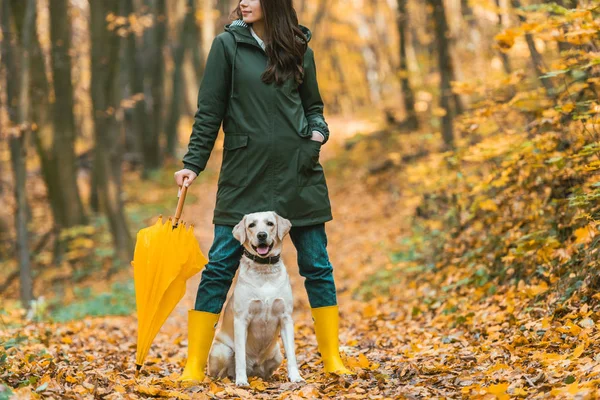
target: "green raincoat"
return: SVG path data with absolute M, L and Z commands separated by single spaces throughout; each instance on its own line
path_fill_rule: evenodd
M 199 90 L 197 110 L 187 153 L 183 159 L 184 167 L 198 173 L 204 170 L 223 121 L 224 151 L 212 224 L 236 225 L 245 214 L 260 211 L 273 211 L 290 220 L 293 226 L 306 226 L 333 220 L 323 168 L 319 161 L 320 148 L 329 139 L 329 128 L 323 116 L 324 106 L 319 92 L 313 51 L 309 46 L 304 56 L 304 82 L 298 86 L 291 77 L 283 85 L 265 84 L 260 78 L 267 65 L 267 55 L 252 35 L 247 24 L 239 19 L 224 27 L 225 31 L 215 37 L 208 56 L 204 76 Z M 310 139 L 313 130 L 321 132 L 325 138 L 323 143 Z M 310 29 L 299 25 L 309 42 L 312 35 Z

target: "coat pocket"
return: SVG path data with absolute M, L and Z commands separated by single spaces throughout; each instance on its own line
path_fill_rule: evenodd
M 297 186 L 302 187 L 316 185 L 324 182 L 324 173 L 322 165 L 319 162 L 319 158 L 322 142 L 309 139 L 304 139 L 298 149 L 297 166 Z
M 248 170 L 247 166 L 248 162 L 248 134 L 236 133 L 226 133 L 224 139 L 224 147 L 223 158 L 218 183 L 218 185 L 241 187 L 247 186 L 248 182 Z

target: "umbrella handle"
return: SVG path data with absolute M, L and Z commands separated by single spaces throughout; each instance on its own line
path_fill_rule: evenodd
M 183 207 L 185 200 L 188 188 L 185 184 L 185 179 L 186 181 L 187 177 L 184 177 L 182 186 L 178 202 L 177 207 L 175 214 L 173 228 L 177 227 L 182 213 Z

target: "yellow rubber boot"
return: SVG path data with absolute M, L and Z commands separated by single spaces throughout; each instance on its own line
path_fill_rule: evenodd
M 314 322 L 318 348 L 322 358 L 325 372 L 330 372 L 338 374 L 356 374 L 344 366 L 339 353 L 339 340 L 338 336 L 339 330 L 339 322 L 338 305 L 310 308 Z
M 180 381 L 187 381 L 194 380 L 203 381 L 205 376 L 204 370 L 206 365 L 209 351 L 211 347 L 215 332 L 215 327 L 220 315 L 208 312 L 193 310 L 188 310 L 188 356 L 184 370 L 182 374 L 177 380 Z

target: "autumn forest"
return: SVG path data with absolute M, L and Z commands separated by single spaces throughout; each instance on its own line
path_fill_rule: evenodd
M 600 398 L 600 224 L 600 8 L 598 0 L 293 0 L 299 23 L 310 28 L 319 88 L 330 135 L 319 156 L 328 186 L 334 220 L 326 223 L 329 255 L 334 271 L 340 315 L 340 354 L 355 376 L 323 373 L 306 293 L 290 237 L 285 237 L 282 254 L 293 288 L 296 358 L 305 383 L 290 383 L 283 364 L 268 381 L 250 376 L 249 387 L 239 388 L 228 378 L 186 384 L 176 381 L 187 359 L 187 310 L 193 307 L 201 273 L 188 279 L 185 294 L 155 338 L 141 373 L 136 373 L 136 297 L 132 264 L 137 232 L 176 211 L 178 189 L 173 178 L 187 149 L 208 54 L 215 37 L 235 19 L 236 0 L 0 0 L 0 351 L 0 399 L 272 398 L 409 399 L 442 398 L 509 399 Z M 221 130 L 207 166 L 189 188 L 182 217 L 191 228 L 203 254 L 207 255 L 213 239 L 212 219 L 224 150 Z

